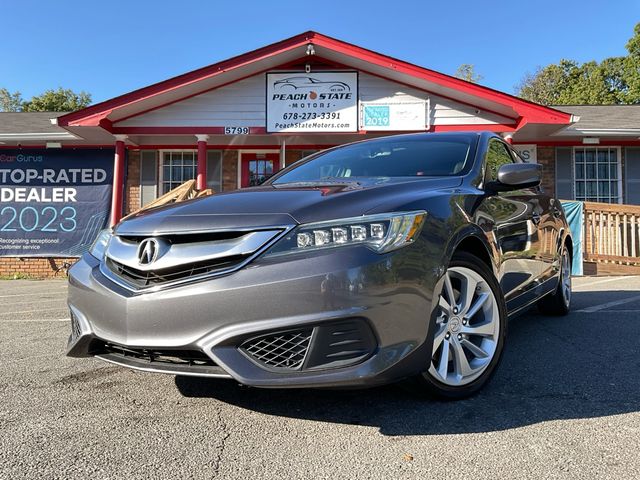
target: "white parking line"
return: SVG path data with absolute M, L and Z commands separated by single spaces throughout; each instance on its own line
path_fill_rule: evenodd
M 597 305 L 576 311 L 576 313 L 591 313 L 595 312 L 611 307 L 628 303 L 636 301 L 640 301 L 640 295 L 622 299 L 605 303 L 603 304 Z
M 66 306 L 66 302 L 65 299 L 47 299 L 29 300 L 14 302 L 9 303 L 8 306 L 15 307 L 26 304 L 29 305 L 29 304 L 34 306 L 49 303 L 59 303 Z
M 62 294 L 66 292 L 66 288 L 65 290 L 55 291 L 48 290 L 44 292 L 34 293 L 22 293 L 14 294 L 0 295 L 0 298 L 20 297 L 25 296 L 39 296 L 49 294 Z
M 43 318 L 45 319 L 22 319 L 18 320 L 14 319 L 8 320 L 0 320 L 0 323 L 13 323 L 44 322 L 69 322 L 70 320 L 69 318 L 55 319 L 49 319 Z
M 2 312 L 1 311 L 0 316 L 7 315 L 12 315 L 28 313 L 34 313 L 52 311 L 56 311 L 63 310 L 66 308 L 64 307 L 60 307 L 58 308 L 51 308 L 32 310 L 24 310 L 8 312 Z
M 620 280 L 625 280 L 634 277 L 626 276 L 621 276 L 619 277 L 615 277 L 603 279 L 598 280 L 586 283 L 575 283 L 574 285 L 574 289 L 578 288 L 587 287 L 615 281 Z

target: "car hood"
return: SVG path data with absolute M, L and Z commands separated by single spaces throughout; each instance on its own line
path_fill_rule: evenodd
M 385 178 L 359 179 L 355 181 L 343 181 L 311 182 L 254 187 L 210 196 L 140 212 L 126 219 L 116 227 L 116 233 L 122 235 L 153 235 L 215 230 L 260 228 L 291 225 L 359 216 L 368 213 L 379 213 L 390 211 L 412 199 L 442 189 L 455 188 L 462 183 L 461 177 L 415 178 L 409 179 Z

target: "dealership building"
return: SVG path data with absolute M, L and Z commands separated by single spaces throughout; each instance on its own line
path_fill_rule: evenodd
M 19 272 L 35 275 L 49 274 L 78 256 L 98 230 L 190 179 L 196 179 L 198 188 L 219 192 L 252 186 L 310 153 L 349 142 L 397 133 L 487 130 L 501 135 L 519 151 L 525 160 L 543 164 L 543 188 L 561 198 L 612 203 L 640 204 L 640 106 L 543 106 L 314 32 L 308 32 L 70 113 L 0 113 L 0 274 Z

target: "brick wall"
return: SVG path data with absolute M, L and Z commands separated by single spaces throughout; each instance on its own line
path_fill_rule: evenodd
M 288 166 L 293 163 L 302 158 L 302 151 L 298 150 L 286 150 L 285 153 L 285 166 Z
M 125 193 L 124 197 L 125 205 L 125 215 L 136 211 L 141 207 L 140 170 L 140 150 L 129 150 L 127 158 L 127 171 Z
M 543 166 L 542 180 L 541 184 L 545 192 L 552 196 L 555 196 L 555 147 L 544 147 L 538 146 L 537 151 L 537 162 Z
M 223 180 L 222 178 L 223 191 L 233 190 L 238 188 L 238 152 L 234 150 L 224 150 L 222 160 Z
M 46 258 L 29 258 L 5 257 L 0 259 L 0 277 L 5 278 L 51 278 L 58 277 L 62 278 L 66 277 L 66 272 L 63 267 L 66 262 L 71 265 L 77 261 L 77 258 L 60 258 L 56 257 Z

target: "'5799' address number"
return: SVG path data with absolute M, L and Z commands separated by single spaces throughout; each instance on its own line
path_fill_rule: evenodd
M 249 131 L 249 127 L 245 127 L 227 126 L 228 127 L 224 127 L 224 134 L 227 135 L 247 135 L 251 132 Z

